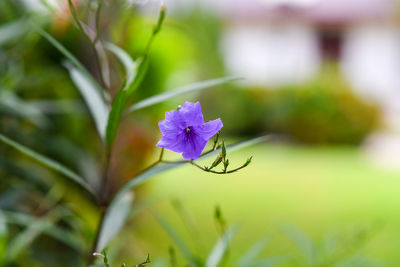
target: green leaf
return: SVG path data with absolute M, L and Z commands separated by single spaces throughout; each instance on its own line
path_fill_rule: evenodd
M 25 213 L 16 212 L 10 211 L 2 211 L 8 224 L 13 224 L 28 227 L 38 222 L 38 221 L 47 226 L 43 228 L 43 233 L 77 250 L 78 251 L 82 250 L 84 246 L 83 242 L 77 235 L 62 228 L 58 227 L 50 222 L 45 220 L 41 218 L 37 218 Z
M 259 255 L 265 247 L 267 243 L 267 241 L 263 239 L 261 240 L 255 244 L 243 255 L 241 257 L 236 265 L 236 267 L 244 267 L 251 266 L 251 265 Z
M 222 142 L 222 147 L 221 152 L 224 162 L 226 158 L 226 153 L 227 155 L 226 150 L 225 144 L 226 143 Z M 224 163 L 225 165 L 225 162 Z
M 145 182 L 156 175 L 160 173 L 177 167 L 187 163 L 188 162 L 178 162 L 176 163 L 160 164 L 153 167 L 143 172 L 137 176 L 133 178 L 122 187 L 117 194 L 117 196 L 118 196 L 125 193 L 139 185 Z
M 111 147 L 116 136 L 124 110 L 127 99 L 127 91 L 125 90 L 120 90 L 116 95 L 114 98 L 110 114 L 108 119 L 106 131 L 106 142 L 109 148 Z
M 139 64 L 137 68 L 137 72 L 132 82 L 127 88 L 127 92 L 129 96 L 133 94 L 139 87 L 143 80 L 147 72 L 149 65 L 149 61 L 148 56 L 144 56 L 140 61 L 138 64 Z
M 69 70 L 71 77 L 81 93 L 90 110 L 94 120 L 95 120 L 96 126 L 100 135 L 104 140 L 105 136 L 105 132 L 108 115 L 108 108 L 106 102 L 105 103 L 104 91 L 94 78 L 72 53 L 71 53 L 59 42 L 49 34 L 39 27 L 34 24 L 34 29 L 43 37 L 49 42 L 66 57 L 71 64 L 66 64 Z M 69 66 L 72 64 L 74 66 Z
M 115 237 L 120 231 L 124 225 L 129 216 L 128 216 L 132 207 L 133 195 L 131 192 L 127 192 L 119 197 L 112 202 L 104 216 L 99 236 L 96 246 L 96 251 L 98 252 L 103 250 Z
M 107 253 L 106 249 L 104 249 L 102 250 L 103 256 L 104 256 L 103 261 L 106 267 L 110 267 Z
M 316 260 L 316 256 L 317 250 L 313 242 L 309 236 L 303 231 L 294 225 L 290 224 L 286 224 L 283 228 L 284 233 L 291 239 L 294 244 L 296 244 L 299 249 L 300 250 L 307 261 L 308 266 L 314 266 Z
M 199 260 L 192 252 L 189 246 L 184 240 L 175 230 L 169 223 L 169 222 L 162 217 L 158 216 L 157 219 L 160 224 L 167 233 L 171 238 L 182 253 L 186 260 L 190 263 L 192 263 L 196 265 L 196 266 L 200 263 Z
M 159 15 L 159 17 L 156 25 L 154 26 L 153 31 L 153 35 L 156 35 L 161 29 L 161 28 L 166 16 L 166 8 L 163 2 L 162 1 L 160 10 Z
M 19 20 L 15 21 L 2 25 L 1 24 L 0 31 L 0 46 L 14 40 L 15 39 L 25 34 L 28 30 L 29 25 L 24 18 Z
M 36 221 L 31 224 L 24 230 L 13 238 L 10 242 L 7 251 L 7 261 L 14 261 L 21 251 L 25 250 L 43 231 L 51 226 L 51 223 L 46 221 Z
M 277 266 L 281 266 L 281 263 L 288 260 L 289 258 L 289 256 L 288 256 L 282 255 L 284 256 L 275 256 L 262 259 L 255 262 L 249 265 L 245 265 L 247 266 L 252 267 L 268 267 Z
M 174 97 L 183 94 L 187 93 L 201 90 L 219 85 L 227 83 L 241 79 L 237 77 L 223 77 L 225 78 L 220 78 L 203 81 L 195 83 L 181 87 L 175 89 L 164 93 L 153 96 L 137 103 L 129 107 L 127 112 L 131 112 L 147 107 L 154 105 Z
M 64 46 L 53 37 L 41 28 L 35 25 L 33 25 L 35 30 L 44 38 L 58 50 L 77 68 L 84 74 L 87 78 L 93 80 L 96 84 L 98 83 L 94 81 L 94 79 L 86 69 L 73 54 L 68 51 Z M 98 84 L 99 93 L 102 90 Z
M 0 212 L 0 266 L 6 266 L 6 253 L 8 245 L 8 239 L 7 241 L 8 235 L 8 231 L 7 222 L 4 215 Z
M 135 62 L 127 52 L 121 48 L 114 44 L 110 43 L 106 43 L 105 46 L 107 49 L 116 55 L 124 67 L 125 69 L 125 81 L 126 79 L 125 85 L 123 89 L 129 88 L 134 79 L 136 75 L 136 71 L 137 65 Z
M 206 261 L 206 267 L 216 267 L 220 265 L 225 258 L 227 254 L 229 247 L 229 246 L 237 232 L 238 228 L 237 226 L 233 226 L 229 228 L 225 231 L 225 232 L 220 238 L 215 245 L 211 251 Z
M 122 194 L 129 191 L 137 186 L 142 184 L 152 178 L 156 175 L 160 173 L 165 171 L 170 170 L 188 163 L 188 161 L 183 160 L 172 163 L 164 163 L 156 165 L 144 171 L 138 175 L 129 180 L 125 185 L 121 187 L 115 197 L 116 198 Z M 232 151 L 254 145 L 261 142 L 265 141 L 271 138 L 271 135 L 267 135 L 252 139 L 243 141 L 227 146 L 226 148 L 228 151 Z M 217 150 L 202 156 L 198 159 L 204 159 L 215 155 L 221 152 Z
M 14 93 L 10 91 L 5 90 L 0 92 L 0 107 L 2 106 L 8 111 L 6 112 L 11 112 L 17 116 L 27 120 L 34 124 L 36 126 L 41 127 L 46 126 L 48 122 L 46 118 L 40 109 L 33 105 L 28 102 L 21 99 Z
M 24 213 L 5 211 L 1 211 L 7 223 L 25 226 L 26 228 L 11 241 L 7 249 L 7 259 L 12 260 L 16 258 L 20 252 L 32 243 L 35 238 L 42 234 L 46 234 L 80 252 L 83 248 L 83 242 L 70 232 L 55 225 L 56 222 L 62 218 L 63 214 L 62 210 L 56 208 L 48 213 L 44 218 L 36 218 Z
M 70 64 L 66 63 L 65 66 L 69 71 L 71 78 L 79 90 L 88 107 L 93 118 L 98 132 L 101 138 L 105 141 L 106 130 L 109 113 L 108 107 L 104 101 L 96 88 L 96 85 L 92 83 L 91 79 L 90 79 L 81 71 L 77 68 Z
M 86 183 L 84 179 L 66 167 L 57 162 L 42 155 L 16 142 L 10 139 L 2 134 L 0 134 L 0 141 L 12 147 L 22 153 L 32 158 L 46 166 L 62 174 L 70 179 L 80 185 L 89 192 L 95 196 L 96 192 L 92 189 L 90 185 Z

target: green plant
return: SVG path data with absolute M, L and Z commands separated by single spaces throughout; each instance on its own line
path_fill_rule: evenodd
M 162 172 L 190 163 L 206 171 L 210 171 L 218 165 L 215 160 L 210 167 L 202 168 L 192 160 L 167 161 L 163 157 L 163 148 L 156 162 L 141 170 L 135 170 L 135 174 L 122 185 L 112 184 L 112 160 L 116 155 L 115 145 L 121 122 L 130 114 L 179 95 L 234 81 L 233 77 L 218 78 L 193 84 L 135 102 L 132 97 L 139 88 L 148 69 L 150 49 L 163 24 L 166 12 L 165 8 L 162 4 L 157 21 L 141 55 L 135 59 L 117 45 L 105 41 L 100 33 L 103 1 L 88 1 L 90 15 L 96 17 L 92 25 L 88 25 L 81 17 L 80 9 L 75 6 L 72 0 L 68 0 L 68 7 L 74 24 L 88 43 L 94 58 L 94 74 L 71 52 L 59 41 L 45 30 L 41 21 L 33 15 L 19 22 L 53 46 L 64 58 L 63 66 L 67 69 L 71 79 L 81 95 L 92 118 L 100 140 L 96 157 L 101 163 L 101 171 L 93 167 L 91 175 L 78 171 L 73 167 L 67 166 L 45 151 L 37 151 L 0 132 L 0 142 L 34 160 L 53 172 L 42 177 L 61 177 L 69 179 L 65 181 L 56 180 L 61 184 L 76 185 L 68 192 L 73 196 L 65 196 L 60 187 L 44 184 L 38 194 L 45 201 L 40 201 L 40 209 L 33 209 L 37 214 L 16 213 L 4 212 L 5 222 L 25 226 L 25 230 L 10 241 L 12 250 L 7 252 L 6 263 L 15 262 L 18 254 L 23 252 L 35 238 L 45 234 L 60 241 L 70 248 L 78 251 L 79 258 L 73 264 L 93 263 L 95 259 L 91 253 L 103 251 L 121 230 L 133 209 L 133 189 Z M 48 116 L 35 105 L 25 105 L 25 100 L 9 90 L 2 92 L 2 108 L 14 107 L 15 114 L 35 125 L 41 125 Z M 264 140 L 262 137 L 225 147 L 216 140 L 212 148 L 202 154 L 201 158 L 222 154 L 224 168 L 220 173 L 226 174 L 246 167 L 250 162 L 250 158 L 243 166 L 232 170 L 228 169 L 227 151 L 256 143 Z M 81 139 L 82 147 L 71 142 L 65 142 L 70 151 L 68 155 L 57 153 L 59 157 L 75 157 L 70 162 L 83 161 L 88 165 L 82 168 L 86 171 L 91 168 L 90 161 L 95 161 L 84 149 L 91 142 Z M 110 52 L 118 59 L 125 69 L 123 81 L 118 89 L 113 88 L 107 74 L 110 70 L 107 59 Z M 87 205 L 99 216 L 99 220 L 93 224 L 79 217 L 79 205 Z M 6 24 L 1 30 L 11 33 L 5 43 L 22 37 L 23 33 L 15 34 Z M 79 203 L 78 208 L 71 209 L 68 204 L 68 197 Z M 11 163 L 6 162 L 7 168 L 4 174 L 9 177 L 13 176 L 7 171 L 11 168 L 19 169 Z M 104 252 L 104 259 L 108 258 Z M 57 147 L 62 143 L 56 143 Z M 91 233 L 87 237 L 86 232 Z
M 208 103 L 208 112 L 221 114 L 221 118 L 227 122 L 226 133 L 233 135 L 253 135 L 268 132 L 286 135 L 297 141 L 310 144 L 359 144 L 372 132 L 380 126 L 381 111 L 376 104 L 368 102 L 357 96 L 339 74 L 329 67 L 310 81 L 297 85 L 291 85 L 281 88 L 232 88 L 221 90 L 217 90 L 213 96 L 203 95 L 202 100 Z M 221 101 L 229 90 L 230 101 Z
M 225 266 L 231 253 L 231 245 L 235 237 L 239 230 L 240 226 L 235 224 L 229 225 L 223 215 L 220 207 L 216 206 L 214 213 L 214 220 L 217 232 L 219 237 L 210 251 L 205 255 L 199 254 L 199 250 L 189 245 L 185 240 L 171 224 L 161 216 L 157 216 L 157 220 L 173 241 L 175 245 L 183 256 L 185 262 L 178 264 L 174 246 L 170 246 L 169 250 L 170 260 L 170 264 L 165 266 L 175 267 L 179 266 L 210 267 Z M 236 262 L 230 262 L 230 266 L 246 267 L 276 266 L 283 262 L 287 261 L 289 257 L 283 256 L 272 256 L 261 258 L 259 256 L 269 242 L 264 238 L 254 244 L 246 251 L 240 253 L 240 256 Z M 172 204 L 175 210 L 183 222 L 193 239 L 193 243 L 197 245 L 201 244 L 201 236 L 192 220 L 190 215 L 179 200 L 174 200 Z
M 376 129 L 379 125 L 380 112 L 377 106 L 366 102 L 355 95 L 347 85 L 337 76 L 330 76 L 330 79 L 325 78 L 321 78 L 306 84 L 299 87 L 291 87 L 269 93 L 264 98 L 265 125 L 271 130 L 285 133 L 302 142 L 309 143 L 334 143 L 357 144 L 361 143 L 369 133 Z

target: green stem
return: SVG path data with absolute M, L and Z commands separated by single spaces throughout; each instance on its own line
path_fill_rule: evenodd
M 103 73 L 102 74 L 100 59 L 98 53 L 97 54 L 96 44 L 99 38 L 98 36 L 98 32 L 96 32 L 96 37 L 94 41 L 91 38 L 86 32 L 83 27 L 79 19 L 75 8 L 73 5 L 72 0 L 68 0 L 68 3 L 70 11 L 74 21 L 78 28 L 78 29 L 84 36 L 87 39 L 91 46 L 94 54 L 96 69 L 97 70 L 102 87 L 107 89 L 107 86 L 104 80 Z M 97 14 L 98 13 L 100 13 L 99 9 L 101 8 L 99 6 Z
M 91 250 L 88 256 L 89 256 L 88 262 L 89 264 L 89 266 L 93 264 L 95 260 L 95 258 L 93 255 L 94 252 L 98 252 L 94 250 L 96 250 L 97 244 L 99 240 L 101 232 L 104 222 L 106 212 L 108 208 L 109 207 L 101 207 L 100 219 L 98 225 L 95 236 L 94 242 L 93 242 Z

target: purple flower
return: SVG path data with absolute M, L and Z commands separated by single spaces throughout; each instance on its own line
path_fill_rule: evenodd
M 165 120 L 163 120 L 158 123 L 162 136 L 160 140 L 157 144 L 157 146 L 171 150 L 178 153 L 182 153 L 183 158 L 188 159 L 197 159 L 208 142 L 210 138 L 216 134 L 223 126 L 222 121 L 218 119 L 205 123 L 202 112 L 200 103 L 185 102 L 185 104 L 177 110 L 173 110 L 165 113 Z

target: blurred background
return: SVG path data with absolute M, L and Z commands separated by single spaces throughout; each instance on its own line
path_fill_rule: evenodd
M 240 164 L 245 157 L 253 156 L 253 163 L 243 171 L 218 177 L 187 166 L 161 174 L 135 192 L 137 206 L 123 231 L 108 249 L 116 266 L 123 262 L 139 263 L 149 251 L 153 260 L 152 266 L 164 266 L 172 260 L 174 242 L 156 218 L 164 217 L 198 254 L 205 255 L 220 235 L 214 217 L 214 207 L 219 206 L 228 224 L 238 224 L 240 228 L 230 248 L 225 266 L 247 266 L 236 264 L 246 250 L 263 238 L 267 243 L 259 255 L 271 259 L 256 266 L 398 266 L 400 261 L 400 110 L 400 6 L 396 0 L 166 0 L 167 19 L 151 50 L 149 70 L 134 97 L 135 101 L 197 81 L 227 76 L 242 77 L 239 81 L 186 95 L 129 115 L 124 120 L 117 138 L 111 169 L 113 179 L 111 187 L 118 187 L 157 157 L 156 143 L 160 136 L 157 123 L 164 118 L 164 113 L 187 101 L 200 101 L 206 121 L 221 117 L 224 124 L 222 136 L 228 143 L 268 133 L 275 136 L 272 140 L 231 154 L 233 164 Z M 30 20 L 42 26 L 75 55 L 96 76 L 96 63 L 87 41 L 77 30 L 72 21 L 66 0 L 0 0 L 0 132 L 70 167 L 94 181 L 99 174 L 102 146 L 86 107 L 63 65 L 64 56 L 33 30 Z M 80 195 L 73 184 L 54 182 L 58 175 L 8 147 L 0 144 L 0 207 L 8 223 L 0 223 L 0 258 L 5 266 L 81 266 L 85 241 L 93 239 L 98 216 L 94 206 Z M 119 45 L 135 59 L 142 52 L 158 15 L 160 0 L 105 0 L 101 18 L 101 38 Z M 113 96 L 122 84 L 121 66 L 112 54 L 107 54 L 106 82 Z M 50 232 L 54 224 L 71 227 L 79 233 L 79 237 L 58 237 Z M 80 14 L 88 22 L 95 20 L 89 11 L 93 1 L 74 0 Z M 35 218 L 45 219 L 48 224 L 31 228 Z M 184 256 L 176 249 L 177 266 L 184 266 Z M 167 157 L 175 158 L 174 153 L 167 153 Z

